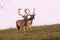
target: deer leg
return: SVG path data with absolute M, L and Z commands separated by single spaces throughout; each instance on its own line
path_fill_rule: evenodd
M 19 32 L 20 29 L 20 28 L 21 27 L 17 26 Z
M 32 30 L 32 26 L 30 25 L 28 27 L 30 32 Z
M 25 31 L 25 27 L 21 27 L 23 28 L 21 30 L 23 34 Z

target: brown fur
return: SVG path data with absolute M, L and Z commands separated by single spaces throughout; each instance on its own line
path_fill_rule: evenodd
M 19 32 L 20 28 L 22 32 L 23 30 L 23 33 L 26 29 L 25 30 L 26 27 L 30 29 L 32 29 L 31 26 L 32 26 L 32 22 L 34 18 L 34 15 L 30 15 L 30 18 L 26 20 L 18 20 L 16 21 L 16 25 L 18 29 Z

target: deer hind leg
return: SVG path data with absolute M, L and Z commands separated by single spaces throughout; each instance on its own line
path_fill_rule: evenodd
M 25 25 L 25 32 L 28 32 L 29 30 L 28 24 L 26 27 Z

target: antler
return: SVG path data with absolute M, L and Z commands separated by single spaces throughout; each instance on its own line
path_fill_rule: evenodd
M 35 16 L 35 8 L 33 8 L 33 13 Z
M 20 14 L 20 10 L 22 9 L 18 9 L 18 14 L 22 16 L 24 15 Z
M 27 8 L 24 9 L 24 10 L 27 15 L 29 15 L 30 15 L 30 10 Z M 27 12 L 28 9 L 29 13 L 29 14 Z

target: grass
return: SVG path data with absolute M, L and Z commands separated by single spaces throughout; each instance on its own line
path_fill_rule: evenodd
M 31 32 L 19 33 L 21 32 L 18 33 L 16 28 L 12 28 L 3 30 L 0 30 L 0 40 L 60 40 L 60 24 L 56 24 L 52 25 L 46 25 L 40 26 L 32 27 L 33 30 Z

